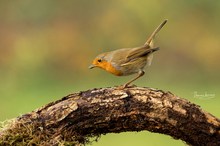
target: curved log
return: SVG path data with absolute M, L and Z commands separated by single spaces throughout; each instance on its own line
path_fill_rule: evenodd
M 0 145 L 13 145 L 17 144 L 30 145 L 57 145 L 61 144 L 78 145 L 88 143 L 91 137 L 98 137 L 102 134 L 111 133 L 117 133 L 129 131 L 138 131 L 147 130 L 153 132 L 165 134 L 169 135 L 176 139 L 180 139 L 191 145 L 207 145 L 214 146 L 220 145 L 220 120 L 208 113 L 204 111 L 198 106 L 169 92 L 167 92 L 150 88 L 134 87 L 128 88 L 121 90 L 113 87 L 111 88 L 106 88 L 94 89 L 68 95 L 60 100 L 50 103 L 36 110 L 21 116 L 8 123 L 0 132 Z

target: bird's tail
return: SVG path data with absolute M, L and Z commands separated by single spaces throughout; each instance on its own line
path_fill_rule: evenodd
M 167 22 L 168 20 L 167 19 L 163 21 L 154 31 L 147 40 L 144 45 L 152 46 L 153 44 L 152 45 L 153 41 L 153 40 L 156 35 Z

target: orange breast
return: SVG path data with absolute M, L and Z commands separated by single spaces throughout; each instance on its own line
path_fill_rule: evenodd
M 124 74 L 122 72 L 118 70 L 113 66 L 112 65 L 112 64 L 106 61 L 104 61 L 98 65 L 99 67 L 113 74 L 118 76 L 122 76 Z

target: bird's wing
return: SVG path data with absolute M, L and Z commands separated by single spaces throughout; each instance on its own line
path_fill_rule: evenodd
M 131 52 L 130 50 L 126 57 L 126 60 L 129 61 L 137 58 L 146 56 L 151 53 L 155 51 L 159 50 L 159 48 L 152 48 L 147 45 L 145 46 L 143 46 L 131 49 Z
M 150 48 L 149 46 L 145 47 L 147 46 L 141 46 L 143 47 L 139 47 L 131 49 L 130 50 L 127 55 L 124 59 L 123 64 L 122 62 L 120 66 L 126 66 L 132 64 L 138 60 L 140 59 L 144 59 L 145 57 L 146 56 L 147 56 L 153 52 L 159 50 L 159 48 Z

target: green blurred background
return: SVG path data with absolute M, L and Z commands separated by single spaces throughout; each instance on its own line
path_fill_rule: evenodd
M 193 0 L 157 0 L 151 1 L 141 0 L 137 1 L 133 0 L 110 0 L 106 1 L 100 0 L 66 0 L 62 1 L 54 0 L 19 0 L 15 1 L 5 0 L 0 0 L 0 7 L 0 114 L 0 121 L 2 121 L 16 117 L 22 114 L 33 110 L 49 102 L 54 101 L 70 93 L 81 91 L 97 87 L 106 87 L 123 84 L 133 77 L 131 76 L 119 78 L 103 71 L 99 69 L 89 70 L 88 67 L 95 56 L 99 53 L 125 47 L 135 47 L 143 44 L 152 31 L 165 19 L 169 20 L 167 24 L 158 35 L 155 42 L 155 46 L 160 46 L 161 50 L 155 53 L 152 65 L 148 70 L 145 76 L 134 83 L 139 86 L 147 86 L 162 89 L 166 91 L 170 91 L 199 105 L 205 110 L 220 118 L 219 96 L 220 92 L 219 74 L 220 72 L 219 62 L 220 47 L 220 1 Z M 182 141 L 175 140 L 168 136 L 146 132 L 130 132 L 132 133 L 110 134 L 101 137 L 98 143 L 92 143 L 93 146 L 112 145 L 128 146 L 137 145 L 141 146 L 148 145 L 184 145 Z

